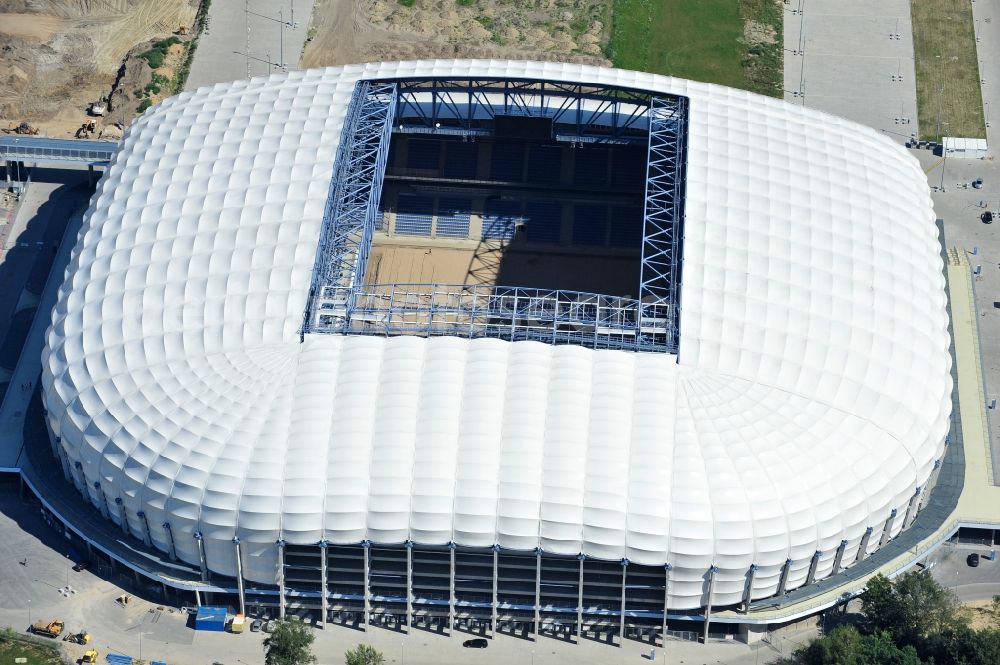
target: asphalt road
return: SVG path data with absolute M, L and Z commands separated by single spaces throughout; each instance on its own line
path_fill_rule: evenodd
M 13 370 L 31 322 L 30 310 L 35 306 L 51 267 L 55 252 L 72 212 L 85 206 L 92 191 L 87 182 L 87 171 L 67 169 L 39 169 L 33 170 L 33 181 L 26 193 L 0 255 L 0 367 L 0 402 L 6 393 L 8 371 Z

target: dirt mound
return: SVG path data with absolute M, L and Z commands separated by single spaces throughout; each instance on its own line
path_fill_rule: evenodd
M 523 58 L 603 64 L 610 64 L 601 51 L 607 42 L 607 20 L 612 0 L 522 0 L 510 3 L 474 2 L 466 6 L 453 0 L 416 0 L 408 7 L 396 0 L 316 0 L 307 42 L 300 63 L 303 68 L 382 60 L 429 58 Z

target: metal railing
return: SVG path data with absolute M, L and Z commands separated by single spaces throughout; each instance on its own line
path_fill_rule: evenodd
M 70 139 L 56 139 L 45 137 L 15 136 L 2 136 L 0 140 L 0 160 L 25 161 L 40 163 L 65 162 L 74 162 L 92 165 L 107 165 L 119 147 L 118 141 L 101 141 Z
M 572 291 L 483 285 L 413 284 L 376 284 L 352 288 L 327 286 L 317 297 L 311 331 L 349 334 L 410 335 L 447 335 L 469 338 L 492 337 L 514 341 L 532 340 L 555 344 L 578 344 L 587 347 L 644 351 L 668 351 L 671 345 L 663 342 L 672 330 L 673 314 L 670 307 L 660 304 L 648 305 L 631 298 Z

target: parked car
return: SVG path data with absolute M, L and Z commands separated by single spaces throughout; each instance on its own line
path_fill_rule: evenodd
M 980 562 L 980 555 L 977 553 L 971 553 L 967 558 L 967 564 L 971 567 L 978 567 Z
M 268 633 L 272 633 L 276 628 L 277 622 L 274 620 L 269 620 L 264 624 L 262 628 L 264 632 Z
M 463 647 L 470 648 L 482 649 L 488 647 L 488 640 L 481 638 L 475 638 L 463 642 Z
M 261 619 L 255 619 L 251 624 L 250 628 L 251 632 L 257 632 L 261 631 L 262 627 L 263 627 L 264 623 Z
M 993 222 L 994 214 L 992 211 L 986 211 L 982 213 L 981 218 L 982 222 L 986 224 L 990 224 Z

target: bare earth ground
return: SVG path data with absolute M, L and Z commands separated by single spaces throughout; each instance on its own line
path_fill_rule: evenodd
M 992 600 L 983 600 L 963 603 L 963 608 L 967 608 L 970 613 L 970 617 L 969 626 L 975 630 L 991 629 L 997 626 L 997 622 L 991 611 L 992 604 Z
M 0 0 L 0 127 L 5 128 L 11 123 L 26 121 L 38 127 L 43 135 L 69 136 L 80 126 L 89 103 L 107 95 L 129 50 L 152 39 L 166 37 L 180 26 L 191 26 L 198 4 L 193 0 Z
M 302 68 L 385 60 L 466 57 L 481 58 L 498 57 L 540 59 L 609 65 L 601 49 L 607 41 L 612 0 L 499 0 L 462 6 L 454 0 L 416 0 L 413 7 L 406 7 L 397 0 L 316 0 L 308 37 L 300 62 Z

